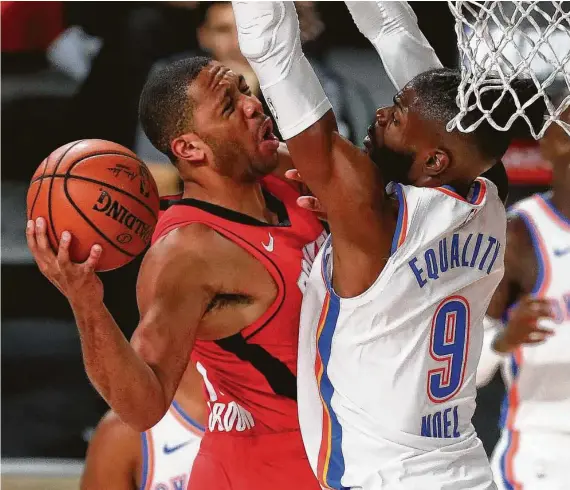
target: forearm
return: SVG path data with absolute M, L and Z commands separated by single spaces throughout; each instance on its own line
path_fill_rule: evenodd
M 165 396 L 159 380 L 149 365 L 144 362 L 135 351 L 123 334 L 105 305 L 102 303 L 94 305 L 71 304 L 79 331 L 84 364 L 88 377 L 99 393 L 123 421 L 139 432 L 146 430 L 156 424 L 168 409 Z
M 477 387 L 482 387 L 490 382 L 501 362 L 502 356 L 494 350 L 493 344 L 496 337 L 502 327 L 499 321 L 486 317 L 484 321 L 484 337 L 482 350 L 476 374 L 476 383 Z
M 298 20 L 293 2 L 232 2 L 235 15 L 241 52 L 247 59 L 259 80 L 261 89 L 276 120 L 283 138 L 288 140 L 304 131 L 320 119 L 331 109 L 331 105 L 324 92 L 312 68 L 302 52 Z
M 411 8 L 406 2 L 396 1 L 347 1 L 346 4 L 359 30 L 369 39 L 381 58 L 388 76 L 396 88 L 400 90 L 415 76 L 425 71 L 442 66 L 435 52 L 417 25 L 417 19 Z

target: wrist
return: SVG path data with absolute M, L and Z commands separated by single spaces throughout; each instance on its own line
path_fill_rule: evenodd
M 87 313 L 91 313 L 95 311 L 101 307 L 104 307 L 103 298 L 99 298 L 91 294 L 86 293 L 82 291 L 79 291 L 67 297 L 68 301 L 75 315 L 83 315 Z

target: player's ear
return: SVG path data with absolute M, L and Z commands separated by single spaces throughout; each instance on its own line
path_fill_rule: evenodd
M 427 152 L 424 161 L 424 174 L 430 177 L 437 177 L 447 169 L 449 165 L 450 161 L 449 154 L 444 150 L 437 148 Z
M 178 160 L 187 161 L 195 165 L 206 164 L 206 150 L 207 146 L 205 144 L 198 136 L 193 133 L 188 133 L 181 135 L 172 140 L 171 145 L 171 151 Z

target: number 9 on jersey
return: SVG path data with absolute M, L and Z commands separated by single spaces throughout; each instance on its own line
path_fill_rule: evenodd
M 442 403 L 452 398 L 459 390 L 463 383 L 466 361 L 467 360 L 470 324 L 470 310 L 468 301 L 463 296 L 450 296 L 442 301 L 438 306 L 432 320 L 430 343 L 430 356 L 441 365 L 428 371 L 427 382 L 427 391 L 429 399 L 435 403 Z

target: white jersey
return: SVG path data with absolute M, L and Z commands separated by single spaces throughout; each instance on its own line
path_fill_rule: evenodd
M 567 477 L 570 460 L 570 222 L 553 207 L 548 196 L 537 194 L 516 204 L 511 211 L 523 219 L 530 234 L 537 259 L 538 268 L 537 281 L 532 291 L 534 296 L 549 299 L 556 318 L 541 321 L 544 327 L 552 329 L 555 334 L 543 343 L 519 347 L 509 356 L 502 357 L 502 373 L 507 389 L 501 419 L 504 434 L 494 453 L 495 468 L 497 479 L 504 482 L 505 488 L 514 488 L 516 480 L 524 482 L 525 470 L 532 479 L 537 472 L 542 473 L 542 482 L 549 488 L 560 488 L 553 483 L 548 486 L 544 475 L 550 472 L 536 467 L 542 465 L 538 460 L 566 461 L 561 476 L 567 474 L 559 483 L 568 489 Z M 535 449 L 537 438 L 542 440 L 540 454 Z M 527 444 L 534 457 L 524 457 Z
M 299 340 L 298 395 L 300 425 L 309 460 L 323 488 L 376 490 L 461 489 L 494 489 L 487 457 L 471 423 L 476 398 L 475 375 L 483 338 L 482 320 L 494 291 L 503 276 L 506 214 L 494 184 L 485 179 L 476 179 L 467 201 L 447 188 L 431 189 L 392 184 L 388 192 L 394 192 L 399 200 L 399 215 L 390 258 L 374 284 L 363 294 L 349 299 L 339 298 L 331 288 L 332 258 L 330 237 L 316 258 L 303 300 Z
M 193 462 L 198 452 L 204 431 L 203 427 L 188 416 L 176 401 L 173 401 L 171 407 L 162 419 L 152 428 L 141 434 L 142 440 L 143 462 L 142 469 L 141 490 L 186 490 Z

